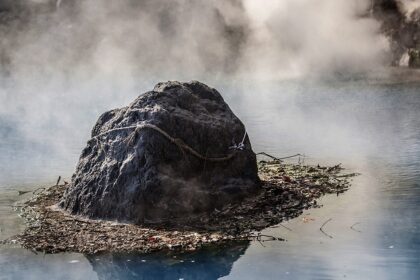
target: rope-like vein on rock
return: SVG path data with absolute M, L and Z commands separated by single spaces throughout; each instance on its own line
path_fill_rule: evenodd
M 135 129 L 134 133 L 143 129 L 151 129 L 156 131 L 160 133 L 172 143 L 173 143 L 182 149 L 187 151 L 198 158 L 207 161 L 211 161 L 218 162 L 225 161 L 229 160 L 235 155 L 236 151 L 225 156 L 221 157 L 210 157 L 204 156 L 188 145 L 181 139 L 172 137 L 166 132 L 157 126 L 152 124 L 142 124 L 140 125 L 130 126 L 111 129 L 107 131 L 101 133 L 91 138 L 96 139 L 104 135 L 108 134 L 112 132 L 130 129 Z

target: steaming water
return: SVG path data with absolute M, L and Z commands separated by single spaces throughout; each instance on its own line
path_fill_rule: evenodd
M 325 207 L 306 211 L 303 216 L 285 223 L 292 231 L 280 227 L 264 230 L 269 234 L 285 238 L 288 242 L 254 242 L 174 257 L 158 254 L 146 256 L 120 255 L 84 256 L 80 254 L 43 255 L 12 247 L 0 247 L 0 279 L 113 279 L 348 279 L 418 279 L 420 273 L 420 85 L 371 85 L 361 82 L 318 84 L 291 82 L 286 83 L 244 84 L 239 82 L 234 86 L 217 85 L 234 111 L 245 122 L 255 150 L 264 151 L 281 156 L 297 153 L 305 153 L 305 162 L 327 164 L 341 163 L 352 172 L 361 172 L 361 176 L 355 178 L 351 189 L 343 195 L 326 197 L 321 200 Z M 41 185 L 54 182 L 59 175 L 70 177 L 85 139 L 73 138 L 69 132 L 65 148 L 70 151 L 65 158 L 47 145 L 54 137 L 54 131 L 45 131 L 45 143 L 26 140 L 15 131 L 13 122 L 0 119 L 0 237 L 5 238 L 23 229 L 22 222 L 8 205 L 23 198 L 17 195 L 17 190 L 34 189 Z M 323 222 L 331 218 L 325 229 L 333 238 L 324 235 L 318 230 Z M 93 124 L 97 116 L 86 117 L 86 123 Z M 87 139 L 89 124 L 84 133 Z M 353 230 L 349 227 L 357 223 Z

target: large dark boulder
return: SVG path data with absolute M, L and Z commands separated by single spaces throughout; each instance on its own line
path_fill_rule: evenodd
M 82 153 L 70 186 L 66 192 L 60 206 L 71 213 L 96 218 L 110 219 L 135 223 L 161 222 L 178 219 L 187 221 L 191 215 L 209 212 L 240 201 L 245 197 L 255 194 L 261 188 L 257 172 L 256 157 L 252 149 L 244 126 L 227 105 L 218 91 L 199 82 L 194 81 L 189 83 L 173 82 L 158 83 L 153 90 L 141 95 L 128 106 L 106 112 L 98 120 L 92 131 L 92 136 Z

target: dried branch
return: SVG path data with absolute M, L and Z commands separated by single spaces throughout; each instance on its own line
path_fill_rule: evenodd
M 259 153 L 254 154 L 257 155 L 264 155 L 274 160 L 281 161 L 284 159 L 292 158 L 295 157 L 299 156 L 303 156 L 303 155 L 298 153 L 298 154 L 293 155 L 279 158 L 271 155 L 267 153 L 263 152 L 259 152 Z
M 280 227 L 280 226 L 285 228 L 290 231 L 291 231 L 293 230 L 288 227 L 282 224 L 279 224 L 275 226 L 271 226 L 270 228 L 276 228 Z
M 18 191 L 18 195 L 20 196 L 30 192 L 32 191 Z
M 56 186 L 59 185 L 61 178 L 61 176 L 59 176 L 57 182 L 56 181 Z

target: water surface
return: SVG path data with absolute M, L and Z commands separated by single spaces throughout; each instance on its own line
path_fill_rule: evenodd
M 305 154 L 304 162 L 312 164 L 342 164 L 351 172 L 359 172 L 363 174 L 355 178 L 351 190 L 340 196 L 327 196 L 321 199 L 322 208 L 308 210 L 302 216 L 284 223 L 291 231 L 283 227 L 265 229 L 266 233 L 287 239 L 287 242 L 255 242 L 234 244 L 222 248 L 210 249 L 191 254 L 175 255 L 156 254 L 150 255 L 131 255 L 109 254 L 97 256 L 84 256 L 80 254 L 37 255 L 29 251 L 11 246 L 0 248 L 0 279 L 45 279 L 46 274 L 51 279 L 308 279 L 420 279 L 420 158 L 420 84 L 392 85 L 375 85 L 359 82 L 318 84 L 297 82 L 267 83 L 237 83 L 233 85 L 221 84 L 217 86 L 231 107 L 246 125 L 255 151 L 263 151 L 280 156 L 298 153 Z M 92 113 L 75 111 L 74 114 L 82 115 L 85 121 L 80 124 L 80 133 L 66 132 L 66 139 L 60 149 L 50 141 L 60 141 L 63 133 L 56 134 L 46 127 L 41 137 L 28 139 L 6 118 L 0 119 L 0 237 L 5 238 L 23 229 L 22 222 L 9 206 L 25 197 L 16 195 L 18 190 L 30 190 L 54 182 L 59 174 L 68 180 L 97 115 Z M 332 219 L 324 228 L 332 238 L 321 233 L 318 228 L 328 219 Z

